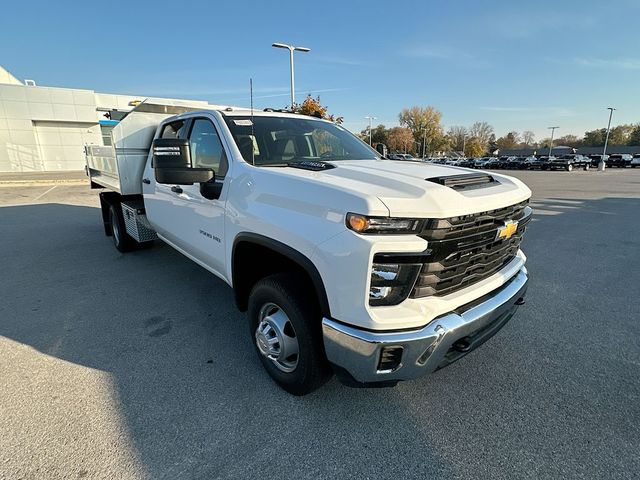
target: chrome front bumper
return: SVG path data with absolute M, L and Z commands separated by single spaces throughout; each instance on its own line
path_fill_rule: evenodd
M 421 329 L 408 331 L 384 332 L 365 331 L 327 318 L 323 318 L 323 332 L 325 349 L 328 359 L 334 366 L 339 378 L 345 383 L 362 384 L 399 381 L 413 378 L 432 372 L 457 360 L 489 339 L 510 319 L 523 301 L 528 281 L 527 269 L 523 267 L 519 272 L 500 288 L 478 300 L 437 318 Z M 383 351 L 397 350 L 401 346 L 402 354 L 399 364 L 393 368 L 381 368 L 380 358 Z

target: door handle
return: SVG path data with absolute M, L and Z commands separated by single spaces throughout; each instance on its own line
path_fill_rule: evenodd
M 181 187 L 177 186 L 172 186 L 171 189 L 172 192 L 179 194 L 183 193 L 183 189 Z
M 143 178 L 142 181 L 142 183 L 146 184 L 150 184 L 151 183 L 149 179 L 147 178 Z

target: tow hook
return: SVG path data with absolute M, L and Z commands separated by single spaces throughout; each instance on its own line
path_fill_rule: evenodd
M 515 305 L 519 305 L 517 306 L 524 305 L 526 302 L 524 297 L 521 297 L 516 300 Z
M 460 339 L 453 343 L 452 347 L 457 351 L 462 353 L 467 352 L 471 349 L 471 341 L 469 337 L 464 337 Z

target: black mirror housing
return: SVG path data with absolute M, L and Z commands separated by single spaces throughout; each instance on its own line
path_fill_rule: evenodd
M 381 143 L 377 143 L 379 144 L 376 144 L 376 149 L 382 156 L 386 158 L 388 155 L 388 150 L 386 145 Z
M 175 139 L 158 139 L 154 140 L 152 148 L 153 152 L 152 164 L 155 174 L 156 181 L 161 184 L 182 185 L 191 185 L 195 183 L 208 182 L 215 179 L 215 174 L 212 169 L 202 168 L 192 168 L 189 141 L 186 139 Z
M 162 138 L 154 140 L 152 147 L 153 152 L 152 165 L 153 168 L 191 168 L 192 164 L 191 159 L 189 141 L 185 139 L 169 138 L 163 139 Z

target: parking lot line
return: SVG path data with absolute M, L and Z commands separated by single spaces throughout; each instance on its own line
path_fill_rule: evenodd
M 44 192 L 36 197 L 35 199 L 34 197 L 34 201 L 36 201 L 42 198 L 47 194 L 53 190 L 58 186 L 56 185 L 54 185 L 54 186 Z

